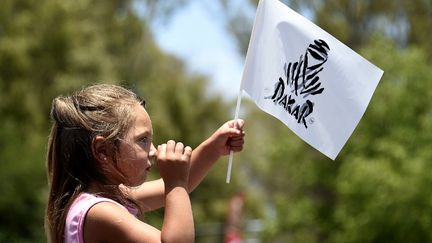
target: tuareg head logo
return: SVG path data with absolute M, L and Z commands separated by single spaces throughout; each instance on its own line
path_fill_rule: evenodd
M 330 49 L 329 45 L 324 40 L 318 39 L 308 46 L 304 55 L 301 55 L 298 62 L 291 62 L 284 65 L 284 77 L 279 77 L 279 80 L 275 83 L 274 92 L 272 96 L 265 97 L 265 99 L 271 99 L 276 106 L 281 106 L 289 115 L 293 116 L 299 124 L 303 124 L 306 129 L 308 128 L 306 118 L 310 116 L 314 109 L 314 103 L 310 100 L 310 96 L 314 96 L 323 93 L 324 89 L 321 85 L 319 74 L 324 68 L 324 65 L 328 59 L 328 53 Z

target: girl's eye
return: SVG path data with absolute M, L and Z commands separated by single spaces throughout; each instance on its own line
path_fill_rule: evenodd
M 151 139 L 147 137 L 146 137 L 139 139 L 139 141 L 138 142 L 143 145 L 145 146 L 151 143 Z

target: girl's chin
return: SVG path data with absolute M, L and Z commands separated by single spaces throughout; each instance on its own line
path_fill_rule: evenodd
M 147 175 L 145 175 L 142 177 L 134 183 L 133 183 L 132 187 L 137 187 L 142 185 L 146 180 Z
M 128 184 L 124 184 L 128 187 L 132 188 L 141 186 L 145 181 L 146 181 L 148 172 L 147 171 L 143 171 L 145 172 L 134 180 L 129 181 L 129 183 Z

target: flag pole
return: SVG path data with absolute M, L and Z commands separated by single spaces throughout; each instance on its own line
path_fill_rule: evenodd
M 239 115 L 240 106 L 242 97 L 243 86 L 243 82 L 244 82 L 247 65 L 245 63 L 245 68 L 243 71 L 243 76 L 241 81 L 240 88 L 238 95 L 237 102 L 234 119 L 237 120 Z M 231 150 L 230 152 L 228 166 L 226 181 L 227 185 L 228 184 L 230 183 L 232 166 L 234 152 Z M 255 22 L 252 28 L 252 29 L 251 37 L 249 41 L 249 46 L 251 45 L 252 40 L 254 37 Z M 258 4 L 257 10 L 261 8 L 260 7 L 263 1 L 261 0 L 260 0 Z M 247 63 L 248 55 L 250 54 L 248 53 L 246 55 L 246 61 Z M 255 16 L 255 18 L 254 22 L 258 21 L 257 20 L 257 16 Z M 249 52 L 249 48 L 248 46 L 248 51 Z
M 228 184 L 230 183 L 232 167 L 234 152 L 231 150 L 229 155 L 229 159 L 227 172 L 226 183 Z M 241 103 L 242 95 L 242 89 L 240 89 L 239 92 L 237 100 L 236 111 L 235 109 L 235 114 L 234 118 L 236 123 L 239 116 L 239 112 Z

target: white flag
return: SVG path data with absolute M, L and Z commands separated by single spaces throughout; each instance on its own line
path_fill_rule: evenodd
M 381 70 L 366 60 L 329 34 L 308 20 L 277 0 L 261 0 L 258 7 L 246 60 L 241 88 L 246 91 L 261 109 L 277 118 L 285 124 L 296 134 L 309 144 L 330 158 L 334 160 L 354 130 L 364 113 L 376 87 L 383 74 Z

